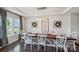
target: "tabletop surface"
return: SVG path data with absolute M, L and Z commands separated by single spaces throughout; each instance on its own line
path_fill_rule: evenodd
M 28 36 L 37 37 L 38 36 L 39 38 L 39 36 L 48 38 L 49 39 L 53 39 L 60 38 L 64 38 L 64 36 L 60 36 L 49 34 L 41 34 L 39 35 L 38 33 L 36 34 L 33 33 Z M 67 37 L 67 40 L 76 40 L 76 39 L 71 37 Z

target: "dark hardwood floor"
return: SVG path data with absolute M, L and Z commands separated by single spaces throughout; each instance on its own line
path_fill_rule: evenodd
M 19 41 L 15 42 L 14 43 L 9 45 L 5 47 L 0 49 L 0 52 L 51 52 L 56 52 L 56 48 L 54 47 L 48 47 L 47 46 L 46 51 L 44 51 L 44 48 L 42 46 L 39 51 L 38 51 L 37 46 L 38 45 L 33 45 L 33 49 L 31 51 L 30 46 L 31 45 L 27 45 L 27 47 L 28 48 L 24 49 L 24 45 L 23 44 L 25 43 L 22 43 Z M 77 51 L 72 50 L 68 49 L 69 52 L 79 52 L 79 45 L 76 45 L 76 47 Z M 59 48 L 58 52 L 63 52 L 65 51 L 61 48 Z

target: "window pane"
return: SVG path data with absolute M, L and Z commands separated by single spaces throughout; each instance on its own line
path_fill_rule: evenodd
M 8 36 L 12 36 L 13 34 L 13 18 L 7 17 L 7 34 Z
M 18 19 L 14 19 L 14 34 L 19 34 L 20 26 L 20 20 Z
M 0 38 L 2 38 L 2 19 L 0 15 Z

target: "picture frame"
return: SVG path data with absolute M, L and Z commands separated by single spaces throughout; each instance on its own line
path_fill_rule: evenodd
M 33 28 L 37 28 L 37 22 L 32 22 L 32 26 Z
M 53 28 L 61 28 L 62 26 L 62 22 L 60 21 L 53 21 Z

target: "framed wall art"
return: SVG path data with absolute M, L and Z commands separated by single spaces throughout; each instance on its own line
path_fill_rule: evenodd
M 62 22 L 60 21 L 53 21 L 53 27 L 56 28 L 61 28 L 62 26 Z
M 33 28 L 37 28 L 37 22 L 32 22 L 32 26 Z

